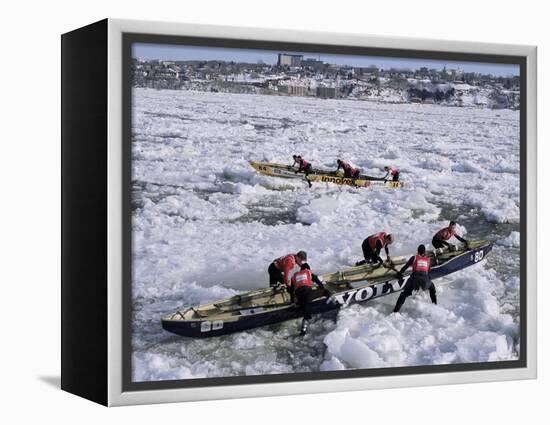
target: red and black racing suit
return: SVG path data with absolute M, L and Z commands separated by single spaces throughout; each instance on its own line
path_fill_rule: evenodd
M 357 263 L 356 265 L 361 265 L 367 262 L 378 263 L 382 264 L 383 262 L 382 258 L 380 257 L 380 253 L 383 247 L 386 253 L 386 256 L 389 256 L 389 251 L 388 246 L 385 241 L 386 232 L 380 232 L 376 234 L 371 235 L 364 240 L 362 244 L 362 249 L 365 260 Z
M 311 304 L 313 300 L 319 296 L 319 292 L 312 288 L 312 282 L 315 282 L 320 289 L 325 292 L 324 286 L 318 276 L 312 273 L 307 263 L 303 263 L 300 271 L 296 272 L 291 280 L 292 283 L 288 291 L 295 296 L 298 303 L 303 312 L 303 317 L 306 321 L 311 319 Z
M 399 312 L 407 297 L 411 295 L 413 291 L 417 291 L 420 289 L 425 290 L 429 290 L 430 298 L 433 304 L 437 304 L 436 290 L 435 286 L 431 280 L 429 275 L 430 265 L 430 259 L 425 256 L 417 255 L 411 257 L 405 265 L 400 269 L 399 274 L 404 273 L 411 265 L 413 268 L 413 272 L 405 284 L 403 291 L 400 295 L 393 311 L 395 312 Z
M 300 172 L 304 172 L 305 176 L 308 177 L 309 173 L 313 172 L 312 171 L 312 167 L 311 163 L 300 157 L 298 160 L 299 167 L 297 171 L 294 173 L 298 174 Z
M 432 246 L 435 248 L 441 248 L 450 247 L 451 245 L 447 242 L 445 242 L 454 236 L 458 240 L 463 243 L 467 243 L 466 239 L 462 238 L 455 232 L 450 230 L 449 227 L 445 227 L 437 232 L 434 236 L 432 240 Z
M 344 161 L 341 161 L 338 165 L 338 167 L 336 171 L 340 170 L 340 168 L 342 168 L 344 172 L 344 177 L 347 178 L 357 179 L 360 175 L 360 170 L 357 168 L 352 167 L 350 164 Z

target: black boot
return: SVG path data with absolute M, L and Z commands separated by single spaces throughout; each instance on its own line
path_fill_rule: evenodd
M 407 297 L 404 293 L 401 293 L 394 308 L 393 312 L 395 313 L 399 312 Z
M 302 336 L 304 336 L 307 332 L 309 322 L 307 319 L 303 318 L 301 325 L 300 334 Z
M 437 298 L 435 290 L 432 290 L 432 288 L 430 288 L 430 292 L 429 292 L 432 303 L 437 305 Z

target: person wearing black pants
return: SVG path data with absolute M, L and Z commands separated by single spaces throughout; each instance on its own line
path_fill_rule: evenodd
M 449 226 L 442 229 L 437 232 L 434 236 L 432 240 L 432 246 L 437 249 L 438 248 L 451 248 L 451 244 L 447 242 L 450 238 L 454 236 L 458 240 L 463 243 L 467 245 L 468 241 L 460 236 L 456 232 L 456 222 L 450 220 Z
M 294 294 L 298 305 L 299 305 L 303 312 L 303 319 L 307 321 L 311 320 L 311 303 L 315 297 L 315 291 L 309 287 L 304 286 L 294 290 Z
M 297 157 L 300 159 L 297 159 L 299 167 L 295 172 L 295 174 L 302 172 L 304 173 L 307 178 L 310 173 L 312 173 L 312 164 L 300 157 Z
M 404 288 L 399 297 L 393 311 L 394 313 L 399 312 L 407 297 L 411 295 L 413 291 L 424 290 L 428 290 L 433 304 L 437 304 L 436 288 L 429 276 L 430 264 L 430 259 L 425 256 L 426 249 L 424 245 L 419 245 L 417 251 L 417 255 L 411 257 L 398 273 L 401 276 L 412 264 L 413 272 L 405 284 Z
M 273 260 L 268 267 L 269 283 L 270 287 L 276 287 L 280 284 L 286 287 L 290 286 L 289 278 L 290 280 L 290 273 L 296 264 L 300 265 L 307 260 L 307 253 L 304 251 L 300 251 L 295 254 L 291 253 Z
M 430 298 L 433 304 L 437 304 L 437 299 L 436 290 L 435 286 L 431 280 L 424 278 L 414 278 L 411 276 L 407 281 L 404 288 L 399 297 L 393 312 L 399 312 L 401 308 L 405 302 L 406 298 L 412 295 L 412 291 L 417 291 L 420 289 L 428 289 L 429 291 Z
M 348 178 L 357 179 L 360 177 L 360 169 L 356 168 L 352 166 L 348 163 L 339 159 L 338 158 L 337 163 L 338 166 L 336 172 L 342 168 L 344 172 L 344 178 Z
M 279 285 L 277 284 L 284 284 L 284 280 L 282 271 L 277 268 L 274 263 L 273 261 L 269 266 L 268 268 L 269 282 L 269 286 L 271 287 L 275 287 Z
M 385 244 L 378 239 L 375 243 L 376 248 L 372 250 L 368 238 L 363 241 L 362 246 L 362 250 L 365 260 L 357 263 L 357 265 L 361 265 L 367 262 L 375 264 L 378 263 L 382 264 L 384 262 L 380 256 L 380 254 L 383 247 L 386 252 L 386 256 L 388 257 L 389 252 L 387 244 Z
M 298 305 L 303 310 L 303 316 L 300 335 L 304 335 L 307 331 L 309 321 L 311 318 L 311 304 L 313 300 L 319 296 L 318 292 L 312 288 L 312 282 L 316 283 L 318 287 L 322 290 L 325 296 L 330 296 L 330 292 L 324 288 L 322 281 L 318 277 L 310 271 L 310 266 L 306 263 L 301 264 L 301 270 L 294 274 L 291 280 L 292 283 L 290 289 L 291 295 L 293 293 Z
M 295 172 L 295 174 L 302 172 L 305 174 L 305 179 L 307 182 L 309 187 L 311 188 L 312 186 L 311 182 L 308 178 L 309 174 L 313 172 L 312 165 L 311 163 L 304 159 L 299 155 L 293 155 L 294 162 L 293 165 L 298 164 L 299 168 Z
M 396 182 L 400 181 L 399 180 L 399 171 L 394 167 L 385 166 L 383 171 L 386 171 L 386 174 L 383 178 L 385 182 L 387 181 L 389 177 L 391 177 L 391 181 Z
M 362 243 L 362 249 L 364 260 L 359 261 L 354 264 L 358 266 L 368 263 L 377 264 L 375 263 L 383 264 L 383 260 L 380 256 L 381 250 L 384 249 L 386 253 L 387 261 L 390 261 L 389 250 L 388 246 L 394 241 L 393 235 L 384 232 L 380 232 L 373 235 L 368 236 Z

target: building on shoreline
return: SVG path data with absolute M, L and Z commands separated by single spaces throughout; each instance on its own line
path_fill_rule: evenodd
M 277 64 L 280 68 L 285 66 L 290 67 L 302 67 L 302 65 L 303 55 L 278 53 L 278 59 Z
M 499 77 L 444 68 L 440 71 L 423 67 L 415 70 L 401 69 L 381 69 L 374 65 L 366 67 L 354 67 L 326 63 L 314 58 L 304 59 L 303 55 L 280 53 L 276 65 L 269 65 L 262 62 L 249 63 L 215 60 L 167 61 L 134 59 L 132 63 L 132 86 L 160 89 L 181 89 L 228 93 L 242 93 L 270 95 L 311 96 L 326 99 L 336 99 L 376 100 L 395 103 L 413 103 L 444 104 L 450 106 L 466 106 L 519 109 L 519 76 L 509 77 Z

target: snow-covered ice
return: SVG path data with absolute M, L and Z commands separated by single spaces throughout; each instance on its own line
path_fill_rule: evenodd
M 133 378 L 138 381 L 448 363 L 517 359 L 518 354 L 519 294 L 519 111 L 412 104 L 381 104 L 359 101 L 142 89 L 134 89 L 132 162 L 133 270 Z M 396 296 L 341 310 L 335 318 L 317 317 L 305 339 L 296 336 L 298 323 L 292 322 L 212 339 L 190 340 L 162 331 L 159 317 L 182 307 L 223 298 L 242 291 L 267 286 L 267 266 L 277 256 L 302 249 L 307 251 L 313 271 L 322 273 L 348 266 L 361 258 L 361 242 L 367 235 L 384 229 L 393 233 L 397 241 L 390 247 L 392 255 L 410 254 L 419 243 L 429 244 L 431 236 L 454 218 L 468 238 L 485 238 L 496 242 L 492 254 L 481 264 L 437 281 L 439 304 L 433 307 L 425 293 L 410 297 L 399 314 L 389 315 Z M 316 183 L 309 191 L 305 182 L 257 175 L 248 163 L 249 159 L 288 163 L 295 152 L 312 161 L 316 167 L 336 168 L 335 158 L 349 159 L 369 175 L 383 175 L 383 165 L 397 166 L 405 183 L 404 189 L 371 191 Z

